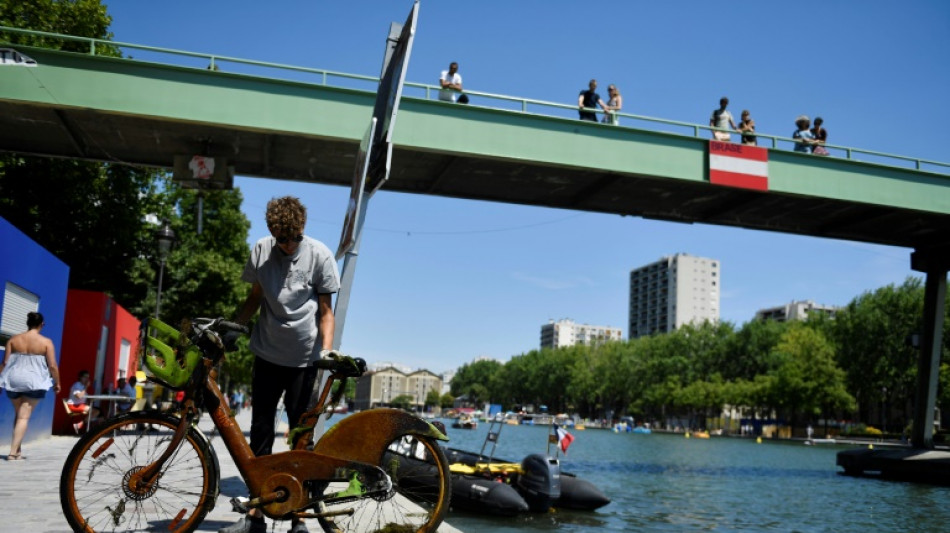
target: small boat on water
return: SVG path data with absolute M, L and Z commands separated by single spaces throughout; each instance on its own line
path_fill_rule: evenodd
M 453 422 L 452 427 L 462 429 L 477 429 L 478 423 L 476 419 L 470 415 L 466 414 L 462 414 Z
M 639 434 L 651 434 L 652 432 L 653 431 L 649 428 L 644 426 L 637 426 L 633 428 L 632 433 Z
M 500 429 L 506 424 L 503 418 L 490 421 L 489 433 L 480 453 L 448 448 L 444 448 L 452 473 L 452 508 L 504 516 L 510 516 L 526 512 L 546 512 L 552 508 L 583 510 L 594 510 L 608 504 L 611 500 L 593 484 L 570 473 L 561 472 L 559 459 L 545 454 L 530 454 L 519 463 L 492 457 Z M 435 483 L 435 476 L 417 475 L 421 471 L 435 466 L 425 456 L 425 449 L 408 442 L 391 446 L 384 459 L 385 464 L 396 464 L 396 475 L 404 479 L 410 472 L 420 485 L 427 482 Z M 489 455 L 484 454 L 488 441 L 493 443 Z

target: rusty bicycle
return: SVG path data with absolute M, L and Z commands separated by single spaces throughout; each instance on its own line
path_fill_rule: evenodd
M 144 325 L 141 360 L 160 384 L 186 393 L 179 414 L 149 411 L 124 414 L 108 420 L 79 439 L 66 460 L 60 480 L 60 494 L 64 515 L 75 532 L 126 531 L 194 531 L 217 502 L 220 475 L 217 457 L 208 437 L 196 427 L 201 412 L 208 413 L 249 490 L 250 498 L 231 500 L 236 511 L 245 512 L 255 507 L 274 520 L 315 519 L 326 532 L 435 532 L 448 509 L 451 492 L 449 465 L 438 441 L 447 439 L 442 430 L 403 410 L 379 408 L 351 414 L 330 427 L 317 442 L 313 441 L 313 427 L 341 399 L 346 381 L 365 373 L 365 361 L 341 355 L 315 363 L 331 373 L 313 408 L 304 413 L 288 435 L 289 450 L 256 458 L 231 412 L 217 382 L 217 366 L 233 348 L 234 340 L 248 329 L 220 318 L 183 320 L 181 331 L 153 318 Z M 400 457 L 406 449 L 428 458 L 424 467 L 407 471 Z

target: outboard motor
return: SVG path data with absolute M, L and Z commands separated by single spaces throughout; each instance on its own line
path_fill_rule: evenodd
M 539 454 L 533 454 L 526 457 L 521 464 L 523 472 L 519 477 L 517 483 L 518 490 L 522 497 L 528 505 L 531 511 L 538 512 L 547 512 L 561 496 L 560 482 L 560 468 L 558 459 Z

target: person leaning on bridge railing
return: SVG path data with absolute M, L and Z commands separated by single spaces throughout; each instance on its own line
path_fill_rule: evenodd
M 795 122 L 797 129 L 792 135 L 792 138 L 800 140 L 796 142 L 793 151 L 807 153 L 811 152 L 811 147 L 816 144 L 815 138 L 811 131 L 809 131 L 810 119 L 807 115 L 800 115 Z
M 616 114 L 622 110 L 622 96 L 619 91 L 619 89 L 613 84 L 608 85 L 608 93 L 609 97 L 606 105 L 607 111 L 604 116 L 602 122 L 614 125 L 619 125 L 619 116 Z
M 726 109 L 729 103 L 729 99 L 724 96 L 720 99 L 720 107 L 713 111 L 709 123 L 711 127 L 719 129 L 713 131 L 713 138 L 718 141 L 727 142 L 731 140 L 731 134 L 727 131 L 718 131 L 730 129 L 734 131 L 738 129 L 730 112 Z
M 597 83 L 596 79 L 591 79 L 589 83 L 589 89 L 580 91 L 578 99 L 579 115 L 580 120 L 584 120 L 597 122 L 597 117 L 595 111 L 589 111 L 599 105 L 607 114 L 608 109 L 600 96 L 596 93 Z
M 815 143 L 812 148 L 812 153 L 816 155 L 830 155 L 829 151 L 824 146 L 827 139 L 827 131 L 822 126 L 824 120 L 820 117 L 816 117 L 814 121 L 814 126 L 810 131 L 815 139 Z
M 757 146 L 757 141 L 756 136 L 752 134 L 755 132 L 755 122 L 751 117 L 750 110 L 743 110 L 741 114 L 741 119 L 737 129 L 741 134 L 741 140 L 743 145 Z
M 439 93 L 439 99 L 443 101 L 455 102 L 462 90 L 462 78 L 458 71 L 458 62 L 452 62 L 447 70 L 442 71 L 440 77 L 440 83 L 441 89 Z M 467 103 L 469 99 L 465 98 L 461 103 Z

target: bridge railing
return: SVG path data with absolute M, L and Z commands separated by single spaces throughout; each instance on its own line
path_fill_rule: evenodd
M 78 52 L 93 55 L 113 55 L 111 50 L 120 50 L 124 59 L 249 75 L 375 92 L 379 81 L 378 77 L 368 76 L 204 53 L 99 39 L 0 26 L 0 42 L 16 47 L 1 37 L 4 32 L 31 36 L 39 40 L 62 41 L 85 44 L 86 50 Z M 578 106 L 478 91 L 465 90 L 470 100 L 468 104 L 521 113 L 577 119 Z M 920 170 L 950 175 L 950 163 L 879 152 L 841 145 L 825 144 L 832 156 L 853 160 Z M 602 124 L 601 127 L 638 129 L 701 138 L 711 138 L 714 128 L 706 125 L 621 112 L 616 114 L 621 125 Z M 791 151 L 798 141 L 794 138 L 755 132 L 759 146 Z M 406 82 L 404 96 L 437 101 L 440 88 L 434 85 Z M 738 140 L 739 132 L 729 132 Z M 603 110 L 591 110 L 601 116 Z

